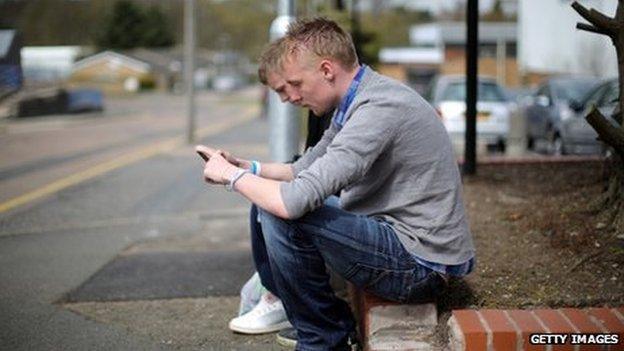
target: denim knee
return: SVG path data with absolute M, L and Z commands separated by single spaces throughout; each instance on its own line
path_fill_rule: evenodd
M 273 224 L 277 221 L 282 221 L 282 219 L 267 211 L 259 207 L 257 207 L 257 212 L 258 220 L 261 224 L 262 225 L 266 225 Z
M 262 230 L 265 242 L 270 243 L 268 242 L 273 242 L 275 238 L 280 238 L 281 241 L 286 238 L 288 234 L 288 226 L 290 225 L 289 221 L 281 218 L 263 209 L 258 207 L 258 216 Z

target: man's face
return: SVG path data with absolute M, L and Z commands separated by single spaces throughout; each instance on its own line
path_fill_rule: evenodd
M 284 62 L 281 74 L 269 74 L 268 80 L 269 86 L 275 90 L 280 96 L 283 101 L 287 101 L 299 106 L 309 108 L 315 115 L 320 116 L 334 109 L 339 97 L 337 100 L 329 78 L 323 72 L 317 60 L 309 59 L 305 52 L 292 56 Z

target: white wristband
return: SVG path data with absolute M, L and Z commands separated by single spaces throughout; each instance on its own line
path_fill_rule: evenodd
M 244 174 L 251 173 L 249 170 L 242 169 L 238 169 L 233 175 L 230 179 L 230 181 L 226 184 L 225 185 L 226 190 L 231 191 L 235 191 L 234 186 L 235 184 Z

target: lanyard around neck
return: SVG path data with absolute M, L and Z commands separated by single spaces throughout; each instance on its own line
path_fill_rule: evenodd
M 355 96 L 365 70 L 366 65 L 361 65 L 356 75 L 350 85 L 348 90 L 346 94 L 341 101 L 339 108 L 335 116 L 333 121 L 340 130 L 346 121 L 345 120 L 345 115 Z

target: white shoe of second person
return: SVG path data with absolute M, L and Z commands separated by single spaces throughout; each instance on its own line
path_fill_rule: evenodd
M 229 323 L 229 329 L 236 332 L 246 334 L 258 334 L 275 332 L 292 326 L 288 320 L 281 300 L 276 297 L 272 294 L 266 293 L 261 298 L 259 303 L 251 310 L 247 313 L 233 319 Z

